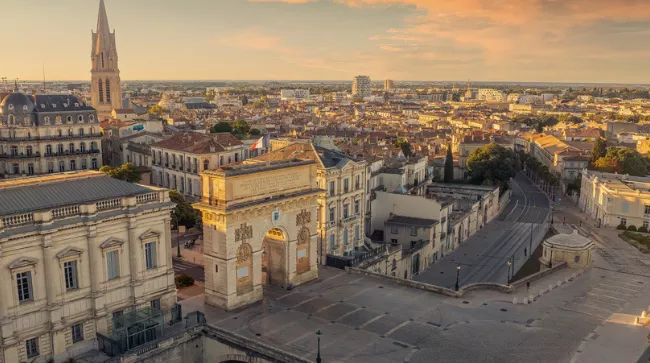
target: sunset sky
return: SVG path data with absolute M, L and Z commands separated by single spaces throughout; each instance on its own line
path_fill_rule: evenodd
M 357 74 L 368 74 L 372 79 L 429 80 L 540 81 L 650 83 L 650 1 L 640 0 L 246 0 L 105 0 L 110 26 L 116 30 L 119 59 L 122 79 L 225 80 L 281 79 L 304 80 L 347 80 Z M 89 80 L 91 31 L 96 25 L 98 0 L 32 0 L 28 1 L 3 1 L 0 37 L 4 54 L 0 59 L 0 77 L 41 80 L 43 63 L 48 80 Z

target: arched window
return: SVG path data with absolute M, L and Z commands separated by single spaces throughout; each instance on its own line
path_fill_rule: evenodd
M 110 84 L 110 80 L 106 79 L 105 84 L 106 98 L 106 102 L 109 103 L 111 102 L 111 97 Z
M 68 136 L 73 136 L 73 130 L 74 129 L 70 128 L 68 130 Z
M 100 53 L 101 57 L 101 67 L 103 70 L 104 66 L 104 53 L 102 52 Z
M 62 135 L 62 131 L 63 130 L 59 129 L 57 131 L 57 136 L 61 137 Z
M 92 122 L 96 119 L 95 118 L 94 115 L 90 115 L 89 117 L 89 121 Z
M 29 117 L 24 117 L 24 124 L 25 126 L 29 126 L 30 125 L 30 121 Z
M 50 123 L 50 118 L 51 117 L 47 116 L 45 117 L 44 118 L 44 124 L 49 125 Z
M 86 152 L 86 146 L 85 142 L 81 142 L 80 145 L 80 151 L 82 152 Z
M 103 84 L 101 78 L 98 82 L 98 87 L 99 99 L 99 103 L 103 103 L 104 101 L 104 97 Z
M 69 147 L 68 150 L 70 153 L 74 153 L 75 149 L 74 143 L 69 143 Z
M 78 115 L 78 120 L 79 122 L 83 122 L 84 120 L 83 115 Z
M 95 143 L 94 141 L 90 143 L 90 150 L 93 151 L 97 150 L 96 141 Z
M 61 116 L 56 116 L 55 121 L 55 123 L 59 124 L 63 121 L 62 120 Z
M 84 136 L 84 128 L 82 127 L 78 129 L 78 132 L 79 136 Z

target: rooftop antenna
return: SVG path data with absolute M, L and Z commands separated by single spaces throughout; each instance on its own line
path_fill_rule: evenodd
M 42 66 L 43 80 L 43 85 L 42 92 L 45 93 L 46 88 L 45 84 L 46 86 L 45 70 L 44 65 L 44 61 Z

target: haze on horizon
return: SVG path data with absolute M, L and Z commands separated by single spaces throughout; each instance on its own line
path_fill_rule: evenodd
M 121 78 L 126 80 L 346 80 L 357 74 L 366 74 L 375 80 L 438 80 L 469 79 L 485 81 L 528 82 L 650 83 L 650 50 L 642 47 L 650 34 L 650 3 L 633 0 L 574 0 L 570 2 L 546 0 L 346 0 L 106 0 L 110 28 L 116 29 Z M 96 27 L 98 0 L 33 0 L 3 4 L 3 13 L 16 15 L 5 17 L 1 26 L 3 45 L 14 56 L 0 58 L 0 77 L 40 80 L 44 66 L 48 80 L 90 80 L 91 29 Z

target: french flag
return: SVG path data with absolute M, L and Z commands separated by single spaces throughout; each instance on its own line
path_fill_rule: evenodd
M 249 149 L 249 150 L 262 149 L 267 149 L 269 146 L 270 142 L 269 135 L 267 134 L 258 139 L 254 144 L 253 143 Z

